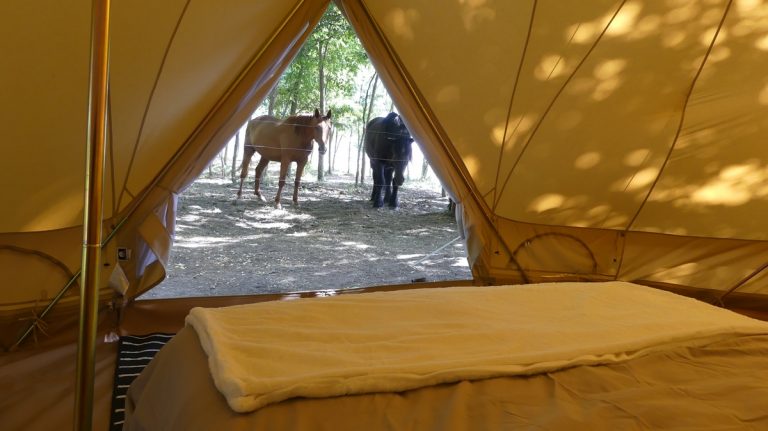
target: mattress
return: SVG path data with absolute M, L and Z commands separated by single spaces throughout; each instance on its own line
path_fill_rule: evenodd
M 738 330 L 712 337 L 710 333 L 698 334 L 694 339 L 662 344 L 605 360 L 568 362 L 559 366 L 486 378 L 459 378 L 449 382 L 422 385 L 406 390 L 362 392 L 335 396 L 293 396 L 266 404 L 248 413 L 234 411 L 212 374 L 211 340 L 191 324 L 178 333 L 134 382 L 126 400 L 126 429 L 360 429 L 417 429 L 421 430 L 488 429 L 758 429 L 768 424 L 768 334 Z M 543 319 L 553 321 L 587 305 L 569 300 L 570 311 L 559 313 L 556 306 Z M 680 314 L 704 304 L 689 304 L 687 297 Z M 535 333 L 536 321 L 523 331 Z M 711 306 L 713 316 L 724 312 Z M 296 366 L 299 375 L 307 371 Z M 448 298 L 445 291 L 436 293 Z M 621 326 L 631 334 L 632 328 Z

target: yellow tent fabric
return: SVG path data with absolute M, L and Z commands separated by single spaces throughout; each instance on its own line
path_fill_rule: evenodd
M 336 0 L 358 34 L 410 129 L 459 204 L 472 271 L 478 283 L 568 280 L 624 280 L 675 288 L 693 288 L 716 301 L 736 297 L 765 307 L 768 255 L 768 156 L 768 4 L 758 0 L 595 1 L 583 2 L 472 0 L 436 3 L 430 0 Z M 114 2 L 112 9 L 108 142 L 104 229 L 106 236 L 101 301 L 118 307 L 161 281 L 173 234 L 176 197 L 220 149 L 277 80 L 327 6 L 328 0 L 260 1 L 173 0 Z M 0 106 L 2 212 L 0 216 L 0 339 L 6 348 L 25 325 L 18 320 L 38 312 L 78 273 L 80 263 L 84 180 L 90 4 L 13 0 L 0 4 L 3 99 Z M 47 320 L 56 321 L 76 315 L 78 288 L 72 287 Z M 130 261 L 117 262 L 116 246 L 133 249 Z

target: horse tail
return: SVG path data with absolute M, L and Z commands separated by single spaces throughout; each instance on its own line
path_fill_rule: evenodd
M 255 147 L 247 145 L 244 145 L 244 151 L 240 169 L 241 171 L 241 178 L 247 177 L 247 173 L 250 162 L 252 158 L 255 153 Z
M 253 147 L 257 131 L 262 121 L 262 117 L 259 117 L 252 119 L 248 122 L 246 127 L 245 142 L 244 149 L 249 147 Z
M 243 149 L 243 157 L 240 168 L 241 172 L 241 178 L 245 178 L 247 175 L 247 170 L 251 160 L 256 151 L 255 142 L 257 132 L 259 127 L 264 119 L 264 116 L 252 119 L 247 123 Z

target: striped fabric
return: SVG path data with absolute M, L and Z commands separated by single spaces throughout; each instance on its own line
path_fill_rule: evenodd
M 122 430 L 125 416 L 125 399 L 129 386 L 156 354 L 175 334 L 152 333 L 147 335 L 120 337 L 116 365 L 112 402 L 110 425 L 110 431 L 117 431 Z

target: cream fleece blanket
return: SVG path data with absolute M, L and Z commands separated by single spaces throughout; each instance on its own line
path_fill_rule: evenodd
M 545 372 L 578 365 L 619 362 L 659 349 L 682 345 L 701 344 L 739 334 L 768 334 L 768 324 L 674 294 L 624 282 L 601 283 L 554 283 L 514 286 L 432 288 L 260 303 L 214 309 L 194 308 L 185 320 L 198 332 L 215 384 L 235 412 L 246 412 L 293 397 L 326 397 L 350 394 L 401 391 L 450 382 Z

